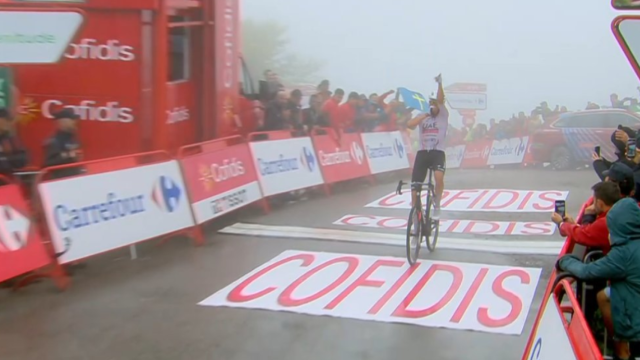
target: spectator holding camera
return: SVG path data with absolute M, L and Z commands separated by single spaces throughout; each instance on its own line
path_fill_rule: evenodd
M 605 325 L 614 336 L 614 359 L 625 360 L 632 359 L 629 342 L 640 341 L 640 275 L 640 208 L 634 199 L 621 199 L 609 211 L 606 216 L 611 247 L 610 252 L 602 258 L 587 264 L 583 263 L 581 259 L 571 254 L 561 257 L 556 265 L 558 270 L 570 273 L 582 280 L 610 280 L 610 285 L 598 293 L 597 298 Z
M 595 217 L 594 221 L 583 220 L 582 224 L 577 224 L 572 217 L 567 215 L 563 218 L 560 214 L 553 212 L 551 219 L 559 227 L 560 233 L 563 237 L 570 236 L 578 244 L 601 250 L 606 254 L 610 251 L 610 246 L 608 238 L 609 234 L 606 217 L 609 211 L 621 198 L 620 189 L 618 185 L 612 182 L 601 182 L 596 184 L 592 187 L 593 193 L 593 204 L 586 209 L 584 217 L 588 214 Z
M 605 179 L 604 172 L 608 169 L 615 163 L 621 163 L 627 165 L 630 169 L 636 167 L 636 163 L 631 159 L 627 159 L 627 146 L 629 138 L 636 137 L 636 133 L 630 128 L 622 126 L 611 135 L 611 141 L 615 148 L 615 154 L 617 158 L 614 162 L 611 161 L 602 157 L 595 153 L 593 155 L 593 168 L 602 181 Z

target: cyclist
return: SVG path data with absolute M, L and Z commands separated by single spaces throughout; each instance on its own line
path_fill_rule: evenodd
M 412 173 L 412 182 L 425 182 L 428 169 L 434 170 L 435 186 L 434 210 L 431 216 L 433 220 L 439 220 L 440 214 L 440 202 L 444 189 L 444 176 L 446 168 L 445 141 L 448 127 L 449 113 L 445 105 L 445 96 L 442 84 L 442 78 L 439 74 L 435 79 L 438 84 L 438 88 L 437 93 L 433 94 L 429 97 L 429 103 L 430 109 L 428 113 L 419 115 L 412 119 L 407 123 L 407 127 L 412 130 L 419 126 L 419 134 L 420 150 L 417 152 Z M 417 192 L 412 189 L 412 206 L 417 200 Z

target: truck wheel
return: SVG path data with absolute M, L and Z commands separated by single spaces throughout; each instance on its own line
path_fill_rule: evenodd
M 568 148 L 564 147 L 565 146 L 561 146 L 554 149 L 551 155 L 551 165 L 553 169 L 558 170 L 566 170 L 570 168 L 573 162 L 573 158 Z

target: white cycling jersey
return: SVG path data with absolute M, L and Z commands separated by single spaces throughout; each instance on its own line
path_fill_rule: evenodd
M 423 120 L 419 126 L 419 137 L 421 150 L 438 150 L 445 151 L 445 143 L 448 127 L 449 112 L 444 104 L 440 106 L 440 111 L 436 117 L 429 116 Z

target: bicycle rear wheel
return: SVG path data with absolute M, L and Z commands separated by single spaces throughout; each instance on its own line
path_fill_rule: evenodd
M 408 262 L 412 266 L 416 263 L 419 256 L 420 249 L 421 245 L 422 233 L 422 220 L 421 211 L 419 207 L 413 207 L 410 212 L 407 225 L 406 238 L 406 253 Z
M 435 193 L 431 189 L 427 194 L 425 213 L 423 227 L 423 234 L 425 238 L 425 242 L 429 251 L 431 252 L 435 251 L 439 233 L 439 220 L 433 220 L 431 216 L 431 212 L 433 205 L 433 200 L 435 197 Z

